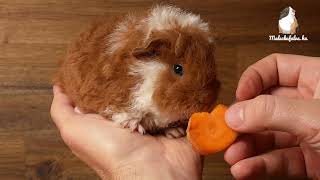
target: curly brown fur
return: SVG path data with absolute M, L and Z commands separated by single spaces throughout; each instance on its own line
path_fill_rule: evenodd
M 176 121 L 187 119 L 193 113 L 199 111 L 208 111 L 212 109 L 218 90 L 218 82 L 216 78 L 214 54 L 214 47 L 207 24 L 202 21 L 198 16 L 183 11 L 177 8 L 168 7 L 156 7 L 141 15 L 132 15 L 122 18 L 115 18 L 111 21 L 96 23 L 87 31 L 81 34 L 79 38 L 71 47 L 57 74 L 55 81 L 72 100 L 82 113 L 98 113 L 110 119 L 134 130 L 144 133 L 144 131 L 153 132 L 166 127 Z M 172 70 L 175 64 L 181 65 L 183 69 L 183 75 L 178 75 Z

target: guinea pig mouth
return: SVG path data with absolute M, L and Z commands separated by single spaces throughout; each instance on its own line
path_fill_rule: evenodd
M 180 127 L 184 129 L 185 130 L 187 129 L 188 123 L 188 119 L 184 119 L 186 120 L 179 120 L 169 123 L 166 127 L 160 128 L 156 128 L 152 130 L 151 129 L 148 133 L 151 135 L 155 135 L 162 134 L 164 133 L 166 129 L 171 128 L 175 128 Z
M 179 120 L 169 123 L 167 128 L 172 128 L 181 127 L 185 129 L 187 128 L 188 124 L 188 119 L 183 119 L 185 120 Z

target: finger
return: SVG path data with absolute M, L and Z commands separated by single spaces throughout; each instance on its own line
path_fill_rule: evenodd
M 266 57 L 247 68 L 239 80 L 238 87 L 236 92 L 236 96 L 238 100 L 246 100 L 254 97 L 260 94 L 264 90 L 276 85 L 293 87 L 297 86 L 300 75 L 300 73 L 303 69 L 318 66 L 320 69 L 320 64 L 316 57 L 311 57 L 295 55 L 285 54 L 273 54 Z
M 320 99 L 320 81 L 319 81 L 316 88 L 314 95 L 313 99 L 314 98 L 315 99 Z
M 296 146 L 295 148 L 291 148 L 278 150 L 274 151 L 268 153 L 243 160 L 237 163 L 231 167 L 231 172 L 235 179 L 256 179 L 260 177 L 276 176 L 277 177 L 292 177 L 297 178 L 302 177 L 306 177 L 306 174 L 304 158 L 300 148 Z
M 320 159 L 320 154 L 319 149 L 317 152 L 317 150 L 314 146 L 314 144 L 306 143 L 307 142 L 302 142 L 300 145 L 302 151 L 304 155 L 304 160 L 306 165 L 307 164 L 308 166 L 306 170 L 309 178 L 312 179 L 320 179 L 320 173 L 319 169 Z
M 256 154 L 255 151 L 254 142 L 253 138 L 248 135 L 245 135 L 241 136 L 225 151 L 224 155 L 224 159 L 228 164 L 233 165 L 239 161 L 244 159 L 250 157 L 254 156 Z
M 242 132 L 249 133 L 260 132 L 268 130 L 281 131 L 287 132 L 297 136 L 300 138 L 305 138 L 315 136 L 319 132 L 316 130 L 320 128 L 320 120 L 319 122 L 320 112 L 319 110 L 320 106 L 320 101 L 316 100 L 299 100 L 276 96 L 266 95 L 261 95 L 254 99 L 240 102 L 233 105 L 229 108 L 226 114 L 226 121 L 229 126 L 237 131 Z
M 239 137 L 237 141 L 230 146 L 226 151 L 224 155 L 226 162 L 232 165 L 236 163 L 241 160 L 251 157 L 258 154 L 264 153 L 268 151 L 276 149 L 283 148 L 293 147 L 298 145 L 298 141 L 296 137 L 288 133 L 284 132 L 272 131 L 267 131 L 269 132 L 265 132 L 253 134 L 247 134 Z
M 301 95 L 301 93 L 296 89 L 298 88 L 292 87 L 278 87 L 274 88 L 271 88 L 265 92 L 267 93 L 265 94 L 269 94 L 277 96 L 282 96 L 290 98 L 292 98 L 299 99 L 306 98 Z
M 54 96 L 51 107 L 51 116 L 53 120 L 58 127 L 59 129 L 66 119 L 73 119 L 71 118 L 77 114 L 74 112 L 74 108 L 71 101 L 66 95 L 62 93 L 61 89 L 57 86 L 54 86 L 53 88 Z

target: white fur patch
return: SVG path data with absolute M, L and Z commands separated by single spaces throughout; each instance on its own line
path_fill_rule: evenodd
M 209 27 L 208 23 L 202 21 L 199 15 L 192 14 L 182 10 L 182 9 L 170 6 L 157 6 L 151 10 L 149 15 L 146 18 L 138 20 L 135 16 L 129 15 L 121 22 L 117 25 L 113 33 L 108 36 L 108 40 L 107 42 L 109 46 L 107 52 L 108 53 L 113 53 L 118 49 L 126 45 L 128 40 L 125 35 L 129 30 L 129 26 L 135 24 L 135 29 L 140 30 L 146 33 L 146 37 L 144 37 L 144 40 L 148 39 L 152 31 L 157 30 L 159 31 L 164 30 L 168 30 L 177 28 L 192 27 L 197 28 L 205 32 L 209 32 Z M 208 41 L 210 42 L 214 41 L 209 36 Z
M 131 120 L 131 118 L 128 113 L 124 112 L 120 113 L 114 113 L 112 116 L 112 121 L 113 121 L 117 123 L 121 123 L 125 121 Z
M 152 99 L 153 94 L 155 90 L 157 81 L 157 76 L 158 78 L 160 73 L 167 67 L 165 65 L 156 61 L 152 61 L 146 62 L 142 61 L 138 61 L 129 67 L 130 69 L 129 74 L 135 76 L 142 78 L 142 82 L 137 85 L 131 89 L 133 98 L 130 103 L 129 108 L 126 112 L 114 112 L 111 107 L 105 109 L 104 113 L 112 115 L 111 117 L 112 121 L 126 126 L 138 128 L 138 131 L 143 134 L 144 130 L 141 126 L 138 124 L 143 118 L 146 113 L 152 113 L 159 116 L 160 112 L 157 109 Z M 155 123 L 160 122 L 155 119 Z M 136 123 L 131 123 L 134 121 Z
M 142 78 L 141 82 L 131 89 L 132 93 L 132 99 L 129 103 L 129 108 L 124 112 L 115 112 L 111 107 L 107 107 L 103 113 L 111 115 L 111 120 L 117 123 L 121 124 L 125 127 L 136 129 L 141 133 L 144 134 L 145 130 L 143 128 L 139 123 L 144 117 L 148 113 L 153 113 L 155 116 L 155 123 L 158 125 L 162 125 L 160 119 L 160 113 L 157 109 L 152 99 L 153 94 L 155 90 L 157 81 L 160 73 L 167 67 L 163 64 L 154 60 L 152 61 L 138 61 L 134 64 L 129 67 L 130 68 L 129 75 L 136 76 Z
M 113 33 L 111 33 L 108 37 L 108 41 L 106 42 L 110 45 L 109 46 L 107 53 L 112 53 L 116 51 L 118 49 L 124 46 L 128 41 L 128 39 L 124 38 L 126 33 L 128 33 L 129 28 L 128 26 L 129 24 L 133 24 L 136 21 L 136 17 L 132 16 L 133 15 L 128 15 L 123 21 L 116 25 L 116 27 Z
M 141 77 L 142 77 L 142 83 L 138 84 L 132 89 L 133 97 L 130 107 L 133 111 L 142 112 L 142 116 L 145 113 L 151 112 L 155 114 L 159 114 L 159 113 L 153 102 L 152 97 L 156 87 L 156 85 L 159 75 L 166 67 L 164 64 L 155 61 L 151 61 L 147 62 L 138 61 L 137 63 L 130 67 L 130 71 L 129 74 L 133 75 L 137 75 Z
M 162 30 L 173 29 L 177 27 L 183 28 L 186 27 L 194 27 L 206 32 L 210 31 L 209 30 L 209 27 L 207 23 L 203 22 L 200 17 L 200 15 L 196 15 L 182 10 L 182 9 L 170 6 L 158 6 L 153 9 L 152 10 L 150 15 L 147 19 L 147 21 L 149 29 L 149 33 L 153 30 Z

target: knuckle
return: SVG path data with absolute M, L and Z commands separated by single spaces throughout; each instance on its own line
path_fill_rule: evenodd
M 268 56 L 272 57 L 278 57 L 282 55 L 281 53 L 273 53 Z
M 273 114 L 276 106 L 276 98 L 274 96 L 270 95 L 261 95 L 257 97 L 257 104 L 258 102 L 257 106 L 264 112 L 268 114 Z
M 250 108 L 249 108 L 251 112 L 249 112 L 252 116 L 252 118 L 258 119 L 265 119 L 270 118 L 273 116 L 275 109 L 276 104 L 276 100 L 274 96 L 268 95 L 259 95 L 261 96 L 257 96 L 254 100 L 253 103 L 250 104 Z

